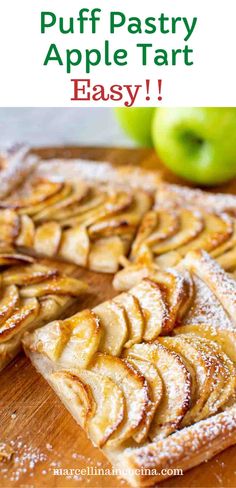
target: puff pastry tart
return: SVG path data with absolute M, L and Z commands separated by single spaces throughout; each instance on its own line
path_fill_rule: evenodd
M 10 360 L 18 353 L 21 347 L 21 339 L 24 332 L 43 325 L 49 321 L 61 316 L 64 311 L 71 305 L 76 298 L 86 291 L 87 285 L 72 276 L 75 271 L 75 267 L 68 264 L 50 263 L 45 260 L 35 259 L 26 255 L 14 252 L 10 247 L 6 248 L 0 247 L 0 370 L 7 365 Z
M 128 291 L 90 310 L 85 310 L 65 320 L 57 320 L 31 333 L 25 333 L 23 341 L 26 353 L 36 367 L 50 384 L 79 424 L 84 428 L 94 445 L 102 449 L 115 468 L 126 471 L 128 481 L 134 486 L 148 486 L 168 476 L 163 468 L 177 468 L 188 469 L 202 462 L 236 442 L 236 406 L 235 399 L 236 377 L 235 371 L 236 355 L 236 280 L 228 274 L 204 251 L 189 252 L 178 268 L 170 268 L 165 272 L 153 266 L 152 273 Z
M 58 256 L 66 260 L 93 270 L 104 272 L 116 272 L 119 266 L 120 259 L 128 253 L 132 241 L 142 217 L 151 207 L 152 199 L 149 193 L 143 189 L 138 192 L 129 189 L 104 185 L 97 186 L 83 180 L 67 181 L 55 181 L 41 177 L 30 179 L 7 198 L 0 202 L 0 230 L 1 240 L 13 246 L 33 249 L 38 255 L 46 255 L 52 257 Z

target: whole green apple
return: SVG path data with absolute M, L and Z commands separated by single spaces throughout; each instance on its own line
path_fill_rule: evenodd
M 154 145 L 160 157 L 165 165 L 178 175 L 190 181 L 205 185 L 219 184 L 229 180 L 236 175 L 236 108 L 160 108 L 154 115 L 152 130 Z
M 153 147 L 151 132 L 152 123 L 154 114 L 156 109 L 154 108 L 122 108 L 124 107 L 115 109 L 116 116 L 120 124 L 123 129 L 130 137 L 141 145 L 147 147 Z

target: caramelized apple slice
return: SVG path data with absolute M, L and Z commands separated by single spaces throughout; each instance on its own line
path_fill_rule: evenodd
M 60 200 L 49 206 L 45 208 L 40 212 L 36 215 L 35 220 L 37 222 L 47 221 L 52 220 L 56 220 L 54 221 L 60 220 L 58 213 L 60 217 L 60 212 L 69 207 L 69 208 L 75 204 L 78 205 L 81 203 L 88 194 L 89 190 L 87 184 L 81 181 L 80 183 L 75 185 L 72 189 L 71 194 L 65 198 Z
M 180 356 L 172 352 L 158 342 L 151 344 L 136 344 L 126 352 L 131 358 L 149 361 L 156 367 L 163 381 L 164 387 L 162 400 L 154 416 L 149 433 L 149 436 L 152 441 L 165 437 L 177 430 L 190 405 L 191 393 L 191 377 L 184 364 Z
M 20 209 L 35 206 L 47 200 L 62 190 L 64 184 L 44 179 L 37 179 L 36 181 L 28 185 L 23 187 L 16 197 L 14 195 L 3 202 L 1 202 L 0 207 L 5 208 Z
M 83 371 L 74 369 L 69 371 L 59 371 L 51 374 L 49 380 L 59 395 L 62 395 L 75 418 L 79 418 L 82 426 L 87 432 L 94 445 L 99 447 L 103 446 L 117 429 L 121 423 L 124 417 L 124 402 L 123 395 L 120 388 L 109 378 L 91 371 Z
M 85 202 L 81 202 L 79 206 L 76 202 L 76 204 L 71 205 L 66 208 L 62 209 L 57 212 L 57 220 L 61 221 L 62 225 L 66 227 L 81 225 L 81 217 L 82 215 L 86 218 L 89 212 L 95 209 L 100 208 L 105 201 L 107 196 L 104 192 L 99 191 L 99 193 L 94 189 L 89 191 L 88 197 L 85 200 Z
M 236 325 L 236 304 L 235 283 L 235 279 L 228 274 L 204 251 L 196 251 L 188 253 L 183 263 L 184 266 L 198 276 L 201 280 L 205 282 L 208 287 L 217 298 L 222 305 L 234 325 Z
M 142 253 L 141 252 L 142 244 L 150 246 L 156 245 L 160 242 L 168 238 L 174 234 L 178 230 L 179 226 L 179 219 L 178 214 L 173 210 L 169 210 L 163 209 L 158 211 L 151 211 L 147 213 L 144 217 L 139 229 L 137 236 L 133 244 L 132 249 L 131 257 L 135 258 L 139 257 Z
M 206 213 L 202 212 L 204 219 L 205 225 L 204 229 L 201 234 L 196 237 L 192 242 L 185 245 L 178 249 L 178 251 L 183 257 L 190 251 L 199 249 L 203 249 L 209 252 L 216 248 L 230 238 L 233 232 L 232 221 L 230 217 L 226 214 Z
M 0 326 L 12 315 L 19 302 L 19 295 L 17 287 L 14 285 L 10 285 L 12 286 L 7 286 L 3 291 L 0 302 Z
M 197 420 L 204 406 L 208 399 L 213 386 L 213 381 L 215 370 L 215 364 L 213 359 L 194 343 L 194 341 L 190 341 L 183 335 L 176 337 L 164 337 L 159 339 L 159 342 L 171 351 L 181 355 L 186 360 L 187 360 L 195 371 L 197 384 L 196 398 L 191 407 L 184 417 L 181 425 L 185 426 L 189 425 Z
M 194 292 L 194 288 L 192 279 L 189 273 L 186 273 L 186 271 L 181 272 L 181 273 L 171 269 L 167 272 L 156 271 L 151 278 L 153 280 L 158 284 L 164 294 L 165 300 L 168 306 L 168 313 L 166 318 L 166 322 L 163 325 L 161 333 L 165 335 L 171 332 L 175 326 L 178 321 L 182 318 L 189 308 L 192 302 Z
M 136 263 L 134 264 L 130 264 L 120 271 L 114 276 L 113 283 L 114 288 L 119 291 L 128 291 L 139 283 L 145 278 L 152 276 L 152 274 L 160 269 L 154 264 L 147 265 L 142 263 Z
M 122 240 L 120 236 L 115 236 L 97 240 L 92 243 L 89 254 L 89 258 L 88 262 L 89 264 L 89 268 L 95 271 L 99 272 L 114 273 L 118 270 L 119 266 L 120 259 L 126 254 L 128 247 L 126 242 Z
M 40 307 L 37 298 L 31 298 L 23 301 L 21 307 L 14 312 L 4 323 L 0 328 L 0 342 L 4 342 L 12 338 L 16 334 L 23 331 L 27 327 L 34 322 L 39 312 Z
M 46 266 L 40 264 L 34 263 L 36 264 L 21 266 L 16 266 L 8 269 L 2 273 L 2 283 L 6 286 L 11 285 L 15 285 L 19 286 L 32 284 L 39 283 L 43 281 L 58 275 L 58 271 L 55 269 L 51 269 Z
M 143 338 L 145 341 L 149 341 L 153 340 L 165 329 L 168 318 L 168 310 L 159 286 L 153 281 L 148 278 L 143 280 L 140 284 L 130 290 L 130 293 L 138 299 L 144 318 L 145 324 L 145 328 Z
M 188 324 L 175 328 L 173 332 L 175 335 L 184 334 L 192 334 L 217 342 L 222 348 L 227 355 L 232 361 L 236 363 L 236 330 L 232 328 L 233 329 L 223 328 L 217 327 L 213 325 L 203 324 Z
M 34 223 L 32 219 L 29 216 L 25 215 L 21 215 L 20 218 L 20 232 L 15 242 L 18 246 L 29 247 L 33 247 L 35 231 Z
M 115 356 L 119 356 L 126 341 L 128 337 L 128 329 L 126 316 L 125 312 L 124 307 L 112 301 L 108 301 L 101 304 L 93 309 L 95 314 L 99 318 L 104 331 L 103 337 L 100 346 L 101 351 Z
M 62 232 L 59 224 L 55 222 L 47 222 L 38 227 L 35 233 L 34 244 L 34 248 L 38 254 L 42 254 L 48 256 L 55 256 L 57 253 L 60 245 Z
M 147 408 L 149 407 L 150 401 L 148 393 L 148 387 L 145 378 L 133 368 L 125 360 L 102 354 L 97 354 L 91 366 L 91 370 L 107 378 L 110 378 L 114 383 L 120 387 L 124 395 L 126 411 L 126 416 L 123 422 L 118 429 L 116 429 L 110 438 L 109 444 L 118 445 L 128 439 L 136 433 L 138 429 L 145 421 Z M 113 395 L 111 395 L 111 403 L 112 401 Z
M 145 441 L 147 437 L 151 423 L 153 419 L 155 413 L 161 401 L 163 393 L 163 387 L 161 378 L 156 368 L 153 364 L 148 361 L 143 361 L 139 359 L 129 358 L 128 356 L 128 362 L 136 368 L 145 378 L 149 387 L 149 393 L 151 401 L 147 407 L 145 424 L 134 434 L 134 440 L 139 443 Z
M 31 342 L 34 351 L 43 353 L 52 361 L 63 367 L 69 368 L 73 367 L 78 368 L 86 368 L 94 355 L 98 349 L 102 333 L 102 329 L 100 325 L 99 320 L 93 312 L 89 310 L 84 310 L 65 320 L 57 320 L 35 331 Z
M 0 210 L 0 240 L 7 243 L 13 243 L 19 232 L 19 218 L 17 214 L 14 210 L 8 209 L 4 210 Z
M 67 197 L 71 192 L 71 185 L 67 183 L 52 183 L 58 185 L 57 187 L 57 191 L 52 195 L 45 199 L 42 193 L 41 199 L 42 200 L 38 203 L 29 202 L 29 206 L 22 208 L 18 210 L 19 214 L 26 214 L 30 216 L 34 216 L 45 208 L 55 204 L 58 201 L 60 201 Z M 50 184 L 53 182 L 47 182 Z M 38 191 L 40 192 L 40 187 Z
M 218 256 L 217 260 L 221 267 L 228 271 L 234 270 L 236 266 L 236 246 L 235 246 L 227 252 L 220 256 Z
M 158 255 L 164 253 L 177 249 L 186 243 L 190 242 L 203 231 L 204 227 L 202 216 L 200 212 L 182 208 L 180 211 L 180 228 L 179 232 L 175 235 L 156 245 L 152 247 L 154 253 Z
M 64 231 L 61 244 L 59 253 L 61 257 L 69 261 L 73 261 L 76 265 L 87 266 L 88 262 L 88 258 L 90 247 L 90 242 L 86 227 L 82 226 L 78 226 Z
M 123 293 L 115 298 L 113 301 L 123 306 L 126 312 L 127 317 L 128 321 L 129 339 L 124 345 L 126 348 L 131 346 L 136 343 L 141 342 L 143 336 L 144 328 L 144 320 L 142 312 L 137 298 L 129 293 Z
M 20 296 L 25 298 L 36 297 L 41 297 L 49 294 L 68 295 L 74 297 L 78 296 L 87 291 L 87 285 L 79 280 L 66 276 L 61 275 L 57 276 L 55 276 L 42 282 L 23 287 L 20 290 Z
M 21 264 L 28 263 L 32 263 L 34 262 L 34 258 L 30 256 L 26 255 L 22 253 L 19 253 L 12 248 L 13 249 L 7 248 L 1 248 L 0 246 L 0 266 L 9 265 Z

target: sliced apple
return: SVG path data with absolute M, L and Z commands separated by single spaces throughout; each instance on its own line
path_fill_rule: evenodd
M 34 258 L 30 256 L 18 252 L 14 249 L 5 248 L 5 249 L 0 247 L 0 266 L 9 265 L 21 264 L 28 263 L 32 263 L 34 262 Z
M 228 240 L 231 236 L 233 231 L 232 222 L 229 216 L 225 214 L 221 214 L 211 213 L 202 212 L 205 224 L 204 229 L 201 234 L 196 237 L 192 242 L 185 245 L 178 249 L 178 252 L 184 257 L 189 251 L 193 251 L 199 249 L 203 249 L 209 252 L 216 248 L 223 243 Z
M 145 278 L 150 277 L 159 269 L 155 264 L 147 265 L 142 264 L 144 263 L 137 263 L 133 264 L 130 264 L 116 274 L 113 280 L 113 285 L 116 290 L 121 291 L 128 291 L 139 283 Z
M 15 285 L 19 286 L 39 283 L 50 278 L 54 277 L 58 275 L 58 271 L 55 269 L 50 269 L 49 267 L 36 263 L 35 264 L 22 266 L 15 266 L 7 270 L 2 273 L 2 283 L 6 286 L 11 285 Z
M 7 243 L 14 243 L 15 240 L 19 232 L 19 218 L 17 214 L 14 210 L 10 209 L 3 209 L 5 210 L 0 210 L 0 240 Z
M 148 278 L 146 278 L 138 285 L 130 290 L 130 293 L 138 299 L 144 318 L 145 323 L 145 327 L 143 337 L 144 341 L 150 341 L 155 339 L 165 329 L 168 316 L 168 311 L 167 306 L 163 298 L 163 295 L 158 285 L 153 281 Z
M 191 377 L 180 356 L 172 352 L 158 342 L 151 344 L 136 344 L 127 351 L 127 355 L 132 358 L 150 361 L 157 369 L 163 381 L 164 387 L 162 400 L 154 416 L 149 433 L 149 437 L 154 441 L 167 436 L 177 430 L 184 416 L 190 407 L 191 393 Z
M 14 285 L 10 285 L 3 289 L 3 292 L 0 301 L 0 326 L 11 316 L 18 305 L 19 303 L 19 297 L 18 288 Z
M 208 287 L 222 305 L 234 325 L 236 325 L 236 290 L 235 279 L 228 274 L 204 251 L 193 251 L 188 254 L 183 262 L 184 266 L 198 276 L 201 280 L 205 282 Z
M 20 290 L 20 296 L 26 298 L 36 297 L 40 297 L 51 294 L 66 295 L 76 297 L 87 291 L 87 285 L 83 282 L 74 278 L 69 277 L 64 275 L 57 275 L 42 282 L 23 287 Z
M 16 334 L 22 331 L 32 324 L 38 315 L 40 307 L 38 300 L 35 298 L 31 298 L 23 301 L 23 302 L 19 309 L 16 310 L 4 323 L 0 328 L 0 342 L 4 342 L 12 338 Z
M 143 336 L 144 328 L 144 318 L 137 298 L 129 293 L 124 293 L 117 296 L 113 301 L 123 306 L 126 312 L 127 317 L 128 321 L 128 335 L 129 339 L 124 345 L 125 348 L 132 346 L 133 344 L 141 342 Z
M 74 415 L 76 419 L 80 419 L 80 422 L 87 432 L 94 445 L 100 447 L 104 445 L 118 428 L 124 417 L 124 399 L 120 388 L 109 378 L 91 371 L 82 371 L 74 369 L 70 371 L 59 371 L 51 374 L 49 380 L 59 394 L 59 397 L 63 392 L 63 397 Z
M 18 236 L 16 240 L 16 245 L 26 247 L 33 247 L 35 231 L 34 223 L 32 219 L 27 215 L 21 215 L 20 218 L 20 231 Z
M 236 219 L 232 219 L 232 226 L 233 230 L 232 234 L 229 239 L 228 239 L 222 244 L 218 246 L 214 249 L 210 253 L 213 258 L 217 258 L 223 255 L 228 251 L 229 251 L 236 246 Z M 230 220 L 230 217 L 227 213 L 227 215 Z
M 128 329 L 127 320 L 124 307 L 112 301 L 107 301 L 97 306 L 93 310 L 97 317 L 99 318 L 104 331 L 102 340 L 100 346 L 100 351 L 116 356 L 119 356 L 122 350 L 122 349 L 128 338 Z
M 3 202 L 0 203 L 0 207 L 4 208 L 4 207 L 16 209 L 20 209 L 35 206 L 47 200 L 62 190 L 64 184 L 44 179 L 37 179 L 36 181 L 23 187 L 21 191 L 16 197 L 14 195 Z
M 54 221 L 60 220 L 60 212 L 66 209 L 70 208 L 74 205 L 79 205 L 88 195 L 89 189 L 86 183 L 81 181 L 79 184 L 75 184 L 72 188 L 72 192 L 67 197 L 56 202 L 48 207 L 45 208 L 35 216 L 35 222 L 39 222 L 51 220 L 56 220 Z
M 57 219 L 63 223 L 63 226 L 69 226 L 75 227 L 73 226 L 81 225 L 81 218 L 82 214 L 85 219 L 91 214 L 89 213 L 98 208 L 100 209 L 105 202 L 106 198 L 106 194 L 100 190 L 99 193 L 94 189 L 90 189 L 88 196 L 85 200 L 78 205 L 77 203 L 72 205 L 57 212 Z
M 67 183 L 56 183 L 57 187 L 57 191 L 52 195 L 46 198 L 45 199 L 42 191 L 41 199 L 38 203 L 34 203 L 29 201 L 29 206 L 22 208 L 18 209 L 19 214 L 26 214 L 34 217 L 37 213 L 41 212 L 44 208 L 48 208 L 49 206 L 53 205 L 58 201 L 60 201 L 67 197 L 71 192 L 71 185 Z M 39 185 L 38 191 L 37 189 L 39 196 L 39 201 L 40 199 L 40 195 L 41 189 Z M 49 186 L 52 182 L 48 182 Z
M 110 438 L 109 444 L 116 446 L 133 436 L 145 421 L 147 408 L 149 408 L 150 402 L 147 383 L 144 377 L 124 360 L 103 354 L 97 354 L 91 366 L 91 370 L 107 378 L 110 378 L 122 390 L 125 401 L 126 415 L 120 427 L 114 432 Z M 111 395 L 111 400 L 112 402 L 113 395 Z
M 168 307 L 168 311 L 165 322 L 163 325 L 161 333 L 165 335 L 171 332 L 177 323 L 188 310 L 192 302 L 194 291 L 193 281 L 189 273 L 185 271 L 183 272 L 179 272 L 171 269 L 167 272 L 156 271 L 150 278 L 158 284 L 163 293 Z
M 200 212 L 191 210 L 186 208 L 179 209 L 180 224 L 180 228 L 179 232 L 175 235 L 164 241 L 159 243 L 152 247 L 154 253 L 159 255 L 160 254 L 175 250 L 194 239 L 203 231 L 204 227 L 204 223 Z
M 59 253 L 61 257 L 69 261 L 73 261 L 76 265 L 87 266 L 88 262 L 88 258 L 90 249 L 90 242 L 88 234 L 86 227 L 82 226 L 77 226 L 75 227 L 64 231 L 61 244 Z
M 153 364 L 148 361 L 144 361 L 139 359 L 129 358 L 128 356 L 128 362 L 136 368 L 145 378 L 149 387 L 149 394 L 151 401 L 147 407 L 145 424 L 134 434 L 134 440 L 139 443 L 145 441 L 147 437 L 151 423 L 153 419 L 155 413 L 161 401 L 163 393 L 163 387 L 162 380 L 159 374 L 157 368 Z
M 89 268 L 93 270 L 98 272 L 115 273 L 118 269 L 121 258 L 125 255 L 128 249 L 128 245 L 121 237 L 117 236 L 112 236 L 106 238 L 100 239 L 92 243 L 90 249 L 88 262 L 89 264 Z
M 181 425 L 184 426 L 190 425 L 198 419 L 204 406 L 208 399 L 213 386 L 213 381 L 215 370 L 215 361 L 199 347 L 196 342 L 189 340 L 186 336 L 182 336 L 159 338 L 160 343 L 170 350 L 182 356 L 184 360 L 187 360 L 195 371 L 197 386 L 196 395 L 191 407 L 184 417 Z
M 62 234 L 61 227 L 58 223 L 51 221 L 53 222 L 48 222 L 43 224 L 36 229 L 34 240 L 34 248 L 37 253 L 48 256 L 55 256 L 59 249 Z
M 230 329 L 226 328 L 226 329 L 214 326 L 215 325 L 201 324 L 187 324 L 176 328 L 173 331 L 175 335 L 184 334 L 193 334 L 197 336 L 203 337 L 212 341 L 214 341 L 221 345 L 222 348 L 229 358 L 236 364 L 236 331 L 234 328 Z

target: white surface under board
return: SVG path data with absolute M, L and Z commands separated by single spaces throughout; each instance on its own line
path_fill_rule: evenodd
M 127 138 L 118 125 L 111 108 L 37 108 L 0 108 L 0 145 L 10 142 L 24 142 L 36 146 L 59 145 L 123 146 L 128 146 L 132 147 L 133 143 Z

